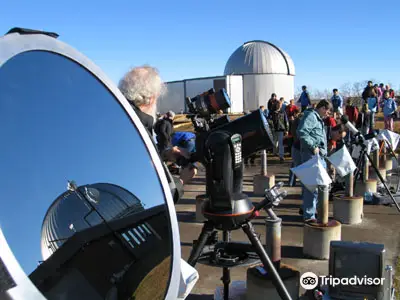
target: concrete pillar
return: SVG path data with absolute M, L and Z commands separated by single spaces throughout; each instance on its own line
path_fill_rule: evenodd
M 265 248 L 268 255 L 278 270 L 280 268 L 281 254 L 281 225 L 282 219 L 280 218 L 274 220 L 268 217 L 265 221 L 266 225 Z
M 275 176 L 273 175 L 267 175 L 267 157 L 266 150 L 262 150 L 264 151 L 261 151 L 261 173 L 257 175 L 254 176 L 253 183 L 253 192 L 255 196 L 264 196 L 266 191 L 264 190 L 269 189 L 275 185 Z
M 246 296 L 246 300 L 250 300 L 281 299 L 277 292 L 272 280 L 268 275 L 264 275 L 260 273 L 256 267 L 247 269 L 247 278 L 246 285 L 247 289 Z M 300 287 L 300 272 L 293 268 L 282 264 L 278 272 L 288 292 L 292 299 L 298 299 L 299 295 Z
M 318 219 L 318 223 L 327 225 L 326 224 L 328 223 L 329 211 L 329 186 L 318 186 L 318 202 L 317 211 Z
M 326 226 L 316 223 L 307 223 L 304 225 L 303 240 L 303 253 L 306 257 L 310 257 L 316 259 L 325 260 L 329 259 L 330 247 L 330 241 L 341 240 L 341 223 L 335 220 L 330 220 Z
M 206 200 L 208 200 L 208 199 L 207 195 L 203 194 L 204 195 L 197 195 L 196 198 L 196 222 L 197 222 L 201 223 L 206 221 L 207 219 L 204 217 L 202 209 L 203 209 L 203 205 Z
M 391 157 L 389 156 L 387 156 L 387 160 L 386 158 L 384 166 L 387 172 L 388 171 L 389 171 L 393 169 L 393 162 Z
M 354 193 L 354 174 L 352 171 L 350 174 L 346 176 L 345 180 L 346 190 L 346 195 L 350 197 L 353 197 Z
M 369 178 L 369 161 L 367 157 L 365 156 L 364 166 L 363 171 L 363 181 L 367 181 Z
M 370 179 L 365 182 L 357 182 L 355 190 L 355 194 L 360 196 L 364 196 L 365 193 L 369 191 L 373 193 L 376 193 L 377 191 L 377 180 L 375 179 Z
M 272 188 L 275 184 L 275 176 L 273 175 L 255 175 L 253 181 L 253 192 L 255 196 L 265 196 L 265 190 L 268 189 Z
M 362 222 L 363 214 L 363 204 L 364 200 L 363 196 L 355 196 L 353 197 L 344 196 L 340 197 L 335 197 L 333 203 L 333 219 L 337 220 L 343 224 L 358 224 Z
M 373 153 L 373 161 L 377 168 L 379 169 L 380 164 L 379 157 L 379 150 L 375 151 Z
M 369 176 L 370 174 L 369 178 L 372 179 L 374 179 L 378 181 L 380 181 L 379 178 L 376 173 L 374 169 L 374 168 L 371 167 L 369 171 Z M 386 168 L 379 168 L 378 166 L 378 169 L 380 173 L 384 180 L 386 180 Z

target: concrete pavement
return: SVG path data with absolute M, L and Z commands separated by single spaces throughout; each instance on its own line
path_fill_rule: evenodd
M 302 218 L 297 214 L 301 204 L 300 197 L 300 187 L 287 187 L 290 161 L 280 164 L 276 161 L 268 160 L 268 173 L 276 175 L 276 182 L 283 181 L 288 194 L 275 211 L 283 220 L 282 227 L 282 262 L 298 269 L 302 273 L 310 271 L 320 275 L 328 273 L 328 261 L 313 260 L 304 258 L 302 252 L 303 228 Z M 342 240 L 370 242 L 384 244 L 387 252 L 386 256 L 387 264 L 395 266 L 395 261 L 399 253 L 400 245 L 400 215 L 394 207 L 378 206 L 364 206 L 364 218 L 362 223 L 358 225 L 342 225 Z M 203 224 L 195 222 L 195 196 L 205 192 L 205 180 L 203 172 L 199 172 L 199 176 L 190 184 L 185 187 L 185 193 L 183 198 L 176 206 L 180 228 L 182 251 L 182 258 L 187 259 L 191 249 L 193 240 L 198 238 Z M 190 300 L 213 299 L 214 292 L 217 287 L 222 285 L 221 279 L 223 269 L 197 264 L 196 268 L 200 274 L 200 278 L 188 299 Z M 260 201 L 262 197 L 256 197 L 252 194 L 253 186 L 253 175 L 260 173 L 260 163 L 258 158 L 255 166 L 245 168 L 243 189 L 254 203 Z M 231 280 L 246 280 L 246 267 L 231 268 Z M 253 223 L 262 240 L 265 238 L 265 228 L 261 219 L 257 219 Z M 241 230 L 232 231 L 232 241 L 244 241 L 248 242 L 247 238 Z M 332 216 L 332 204 L 330 204 L 330 215 Z M 266 214 L 262 211 L 261 215 Z

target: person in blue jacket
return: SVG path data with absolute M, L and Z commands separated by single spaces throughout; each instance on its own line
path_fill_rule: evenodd
M 311 99 L 308 91 L 306 86 L 302 86 L 302 92 L 300 97 L 298 101 L 299 104 L 300 102 L 301 108 L 301 112 L 305 111 L 311 104 Z
M 338 113 L 339 112 L 342 116 L 343 114 L 343 104 L 344 102 L 342 97 L 339 93 L 337 88 L 333 89 L 333 95 L 331 98 L 331 102 L 333 107 L 333 111 L 334 113 Z
M 172 136 L 172 145 L 175 146 L 185 149 L 190 153 L 192 153 L 196 151 L 196 146 L 195 144 L 196 136 L 194 133 L 190 132 L 175 132 Z
M 322 100 L 317 104 L 315 109 L 306 109 L 297 129 L 297 136 L 300 142 L 300 147 L 301 163 L 304 163 L 311 159 L 314 155 L 318 155 L 322 164 L 326 169 L 326 164 L 325 159 L 327 155 L 327 136 L 325 130 L 324 119 L 328 114 L 332 104 L 326 100 Z M 303 210 L 302 208 L 303 218 L 306 222 L 310 221 L 313 222 L 316 220 L 316 216 L 315 216 L 318 198 L 318 191 L 311 192 L 303 186 L 302 190 Z

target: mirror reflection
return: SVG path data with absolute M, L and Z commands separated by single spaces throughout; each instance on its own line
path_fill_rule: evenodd
M 9 245 L 25 272 L 47 299 L 163 299 L 169 282 L 172 244 L 168 214 L 163 192 L 156 171 L 140 135 L 124 110 L 110 91 L 88 71 L 73 61 L 53 53 L 41 51 L 33 51 L 20 54 L 7 61 L 0 69 L 0 132 L 2 139 L 0 178 L 1 195 L 0 206 L 0 225 Z

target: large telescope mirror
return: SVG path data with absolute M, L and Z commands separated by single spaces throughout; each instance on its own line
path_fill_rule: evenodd
M 57 35 L 17 30 L 0 37 L 0 125 L 1 147 L 0 154 L 0 271 L 8 276 L 7 286 L 0 289 L 0 299 L 108 299 L 177 299 L 180 279 L 180 242 L 177 219 L 169 186 L 159 157 L 150 137 L 127 101 L 115 86 L 96 65 L 79 52 L 57 39 Z

